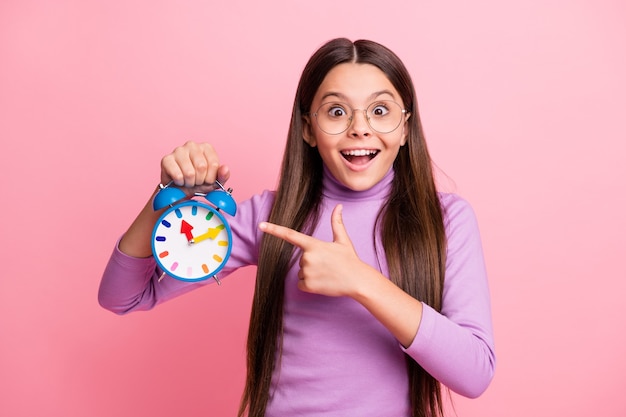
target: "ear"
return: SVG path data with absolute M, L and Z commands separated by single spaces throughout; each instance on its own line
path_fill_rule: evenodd
M 411 115 L 411 113 L 406 113 L 405 120 L 403 123 L 402 130 L 402 136 L 400 145 L 403 146 L 405 145 L 408 139 L 409 126 L 408 121 Z
M 302 134 L 304 141 L 312 147 L 316 147 L 316 140 L 313 131 L 311 121 L 311 115 L 303 115 L 302 118 L 303 123 L 302 126 Z

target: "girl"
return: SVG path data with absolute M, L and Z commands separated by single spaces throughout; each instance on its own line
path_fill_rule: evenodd
M 486 389 L 493 376 L 495 365 L 488 286 L 477 224 L 471 207 L 459 196 L 437 192 L 419 116 L 413 84 L 405 67 L 395 54 L 375 41 L 335 39 L 322 46 L 309 60 L 299 82 L 277 190 L 265 192 L 239 204 L 237 215 L 230 221 L 233 234 L 233 251 L 221 277 L 244 265 L 258 265 L 248 338 L 247 379 L 239 415 L 260 416 L 443 416 L 441 384 L 464 396 L 476 397 Z M 152 228 L 159 215 L 148 203 L 116 246 L 102 278 L 99 296 L 101 305 L 117 313 L 146 309 L 212 281 L 188 283 L 162 276 L 151 255 L 150 241 Z M 215 180 L 226 181 L 230 174 L 210 145 L 188 142 L 161 160 L 161 182 L 173 181 L 191 193 L 212 190 Z

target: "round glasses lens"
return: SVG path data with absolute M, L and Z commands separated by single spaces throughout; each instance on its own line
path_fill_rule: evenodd
M 379 133 L 389 133 L 393 131 L 401 124 L 404 112 L 398 103 L 390 100 L 382 100 L 371 103 L 367 108 L 366 112 L 366 119 L 370 127 L 375 131 Z M 353 120 L 353 110 L 346 103 L 336 102 L 323 103 L 314 115 L 321 130 L 328 134 L 340 134 L 347 130 Z
M 338 134 L 344 132 L 350 124 L 352 119 L 352 111 L 348 105 L 344 103 L 331 102 L 322 104 L 314 115 L 315 115 L 318 125 L 323 132 L 330 134 Z
M 398 103 L 388 100 L 384 100 L 370 104 L 367 109 L 367 118 L 372 129 L 380 133 L 389 133 L 395 130 L 401 123 L 404 111 L 403 110 Z

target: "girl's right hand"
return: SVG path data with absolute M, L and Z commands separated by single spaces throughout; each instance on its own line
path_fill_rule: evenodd
M 164 156 L 161 161 L 161 181 L 163 185 L 168 184 L 171 180 L 177 186 L 187 188 L 186 193 L 191 194 L 198 192 L 206 193 L 216 188 L 215 180 L 223 184 L 227 181 L 230 175 L 229 168 L 225 165 L 220 165 L 218 156 L 213 147 L 207 143 L 198 143 L 191 141 L 187 141 L 184 145 L 177 147 L 169 154 Z
M 176 148 L 169 154 L 164 156 L 161 161 L 161 182 L 164 186 L 172 181 L 176 186 L 182 187 L 186 195 L 190 197 L 196 193 L 208 193 L 217 187 L 216 180 L 223 184 L 227 181 L 230 175 L 228 167 L 224 165 L 220 165 L 218 157 L 212 146 L 206 143 L 196 143 L 190 141 Z M 120 240 L 118 247 L 120 251 L 130 256 L 141 258 L 150 257 L 152 253 L 151 243 L 153 226 L 162 212 L 153 210 L 152 199 L 157 190 L 155 190 L 153 195 L 133 222 L 127 231 Z

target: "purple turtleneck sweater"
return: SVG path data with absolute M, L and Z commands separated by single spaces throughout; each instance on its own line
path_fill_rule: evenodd
M 425 304 L 419 329 L 413 343 L 406 349 L 361 305 L 348 297 L 330 297 L 301 292 L 297 287 L 297 262 L 286 278 L 283 346 L 282 355 L 273 375 L 267 417 L 289 416 L 411 416 L 405 353 L 446 386 L 463 396 L 476 397 L 486 389 L 494 373 L 495 362 L 488 286 L 478 228 L 473 211 L 466 201 L 453 194 L 439 194 L 444 211 L 448 250 L 442 312 L 438 312 Z M 102 306 L 119 314 L 152 308 L 157 304 L 214 281 L 186 283 L 168 277 L 159 282 L 160 271 L 152 258 L 132 258 L 115 249 L 103 275 L 98 298 Z M 344 187 L 325 170 L 321 218 L 312 236 L 327 241 L 332 240 L 330 215 L 336 204 L 343 203 L 343 223 L 360 258 L 388 276 L 387 264 L 379 244 L 375 246 L 372 237 L 376 217 L 390 189 L 393 173 L 389 172 L 382 181 L 367 191 L 355 192 Z M 257 226 L 259 222 L 267 220 L 275 193 L 267 191 L 239 204 L 237 215 L 230 220 L 233 236 L 233 249 L 227 265 L 220 274 L 220 280 L 239 267 L 257 264 L 259 246 L 262 235 Z

